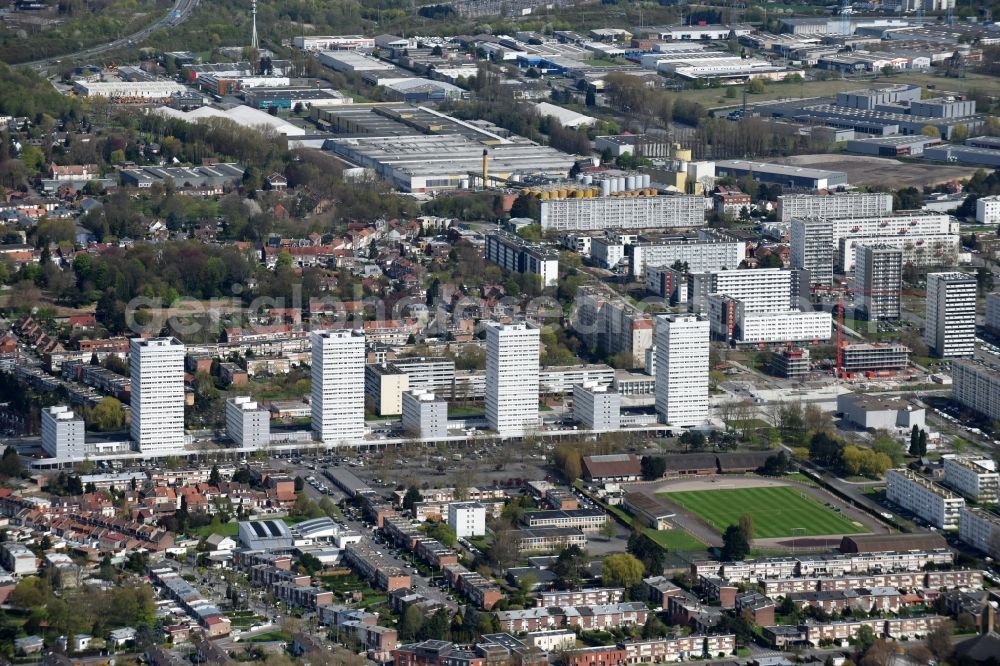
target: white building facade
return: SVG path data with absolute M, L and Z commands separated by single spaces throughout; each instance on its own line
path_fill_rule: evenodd
M 943 457 L 944 482 L 947 486 L 967 499 L 979 504 L 996 504 L 998 500 L 998 489 L 1000 489 L 1000 476 L 997 472 L 995 464 L 992 460 L 962 456 L 948 455 Z
M 84 458 L 87 452 L 85 441 L 85 423 L 82 417 L 78 416 L 67 406 L 53 406 L 41 410 L 41 440 L 42 448 L 49 456 L 59 459 Z
M 788 222 L 796 218 L 815 217 L 835 219 L 839 218 L 880 216 L 893 212 L 893 196 L 887 193 L 840 193 L 828 195 L 797 194 L 781 195 L 777 198 L 779 221 Z
M 976 200 L 976 221 L 983 224 L 995 225 L 1000 223 L 1000 195 L 993 195 L 981 197 Z
M 985 327 L 995 334 L 1000 334 L 1000 292 L 994 292 L 986 295 L 986 301 L 984 323 Z
M 268 446 L 270 442 L 270 412 L 262 408 L 248 396 L 237 396 L 227 400 L 225 410 L 227 436 L 235 442 L 239 447 L 258 449 Z
M 705 198 L 698 196 L 671 195 L 665 196 L 613 197 L 600 197 L 585 199 L 568 199 L 544 200 L 540 202 L 540 223 L 543 228 L 564 231 L 655 228 L 659 229 L 697 227 L 705 224 Z
M 957 529 L 959 525 L 959 513 L 966 503 L 963 498 L 940 485 L 908 469 L 890 469 L 886 477 L 886 498 L 939 529 Z
M 131 439 L 139 451 L 145 453 L 167 454 L 182 451 L 185 443 L 184 422 L 185 395 L 184 390 L 184 366 L 185 346 L 175 338 L 132 338 L 130 342 L 131 408 Z
M 486 534 L 486 511 L 485 506 L 477 502 L 453 502 L 448 505 L 448 525 L 455 531 L 456 537 L 465 538 L 481 536 Z
M 612 431 L 620 429 L 621 423 L 621 397 L 612 387 L 589 383 L 587 384 L 578 384 L 573 387 L 573 418 L 586 428 L 596 431 Z
M 961 541 L 994 558 L 1000 558 L 1000 516 L 980 508 L 965 507 L 960 511 L 959 528 L 959 537 Z
M 527 323 L 501 324 L 489 321 L 486 325 L 486 378 L 485 401 L 487 423 L 490 429 L 504 435 L 524 435 L 538 426 L 539 377 L 539 329 Z
M 332 331 L 315 331 L 311 332 L 312 356 L 311 422 L 314 438 L 330 446 L 354 443 L 362 439 L 365 433 L 364 411 L 365 349 L 365 336 L 349 329 Z
M 680 241 L 668 241 L 661 242 L 638 242 L 631 246 L 631 263 L 630 268 L 633 279 L 642 280 L 648 268 L 654 266 L 672 266 L 678 261 L 686 265 L 689 272 L 698 273 L 724 270 L 735 270 L 746 257 L 746 243 L 739 241 L 704 240 Z
M 709 361 L 709 348 L 710 342 L 709 323 L 705 318 L 692 315 L 660 315 L 655 320 L 656 367 L 655 398 L 656 411 L 662 422 L 677 426 L 694 426 L 704 423 L 708 415 Z
M 924 340 L 937 356 L 947 358 L 971 356 L 975 350 L 977 281 L 975 276 L 955 272 L 950 273 L 931 273 L 927 275 L 927 290 Z
M 861 245 L 857 247 L 855 275 L 855 308 L 861 311 L 866 319 L 871 321 L 899 319 L 902 281 L 902 250 L 884 245 Z
M 448 405 L 446 401 L 437 397 L 431 391 L 407 391 L 402 394 L 402 427 L 408 433 L 412 433 L 421 438 L 442 438 L 448 435 Z
M 1000 420 L 1000 366 L 969 359 L 956 359 L 951 363 L 952 387 L 952 400 L 963 407 L 979 413 L 994 422 Z
M 793 308 L 793 271 L 777 268 L 773 269 L 749 269 L 720 271 L 690 275 L 687 300 L 692 311 L 697 313 L 706 312 L 708 305 L 708 296 L 715 294 L 724 295 L 743 302 L 749 312 L 785 312 Z

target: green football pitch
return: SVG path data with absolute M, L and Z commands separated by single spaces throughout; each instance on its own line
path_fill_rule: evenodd
M 863 525 L 856 523 L 796 488 L 785 486 L 762 487 L 661 493 L 660 496 L 685 508 L 721 533 L 730 525 L 737 524 L 742 514 L 749 513 L 753 519 L 755 538 L 853 534 L 868 532 Z

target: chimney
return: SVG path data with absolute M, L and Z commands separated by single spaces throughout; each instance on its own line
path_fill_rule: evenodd
M 488 164 L 489 160 L 488 153 L 488 149 L 484 148 L 482 156 L 482 172 L 483 188 L 486 189 L 488 185 Z

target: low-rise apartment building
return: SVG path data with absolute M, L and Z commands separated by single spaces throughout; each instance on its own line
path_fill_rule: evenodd
M 959 538 L 965 543 L 994 558 L 1000 558 L 1000 515 L 981 508 L 965 507 L 960 511 L 959 530 Z
M 530 528 L 548 527 L 577 528 L 586 533 L 594 533 L 599 531 L 610 518 L 600 509 L 573 509 L 571 510 L 546 510 L 525 512 L 523 520 L 524 524 Z
M 886 479 L 886 498 L 892 502 L 922 519 L 939 529 L 959 529 L 959 512 L 966 505 L 963 498 L 940 485 L 908 469 L 893 469 L 888 472 Z
M 600 588 L 586 588 L 578 590 L 556 590 L 539 592 L 537 598 L 537 605 L 541 607 L 560 606 L 604 605 L 621 603 L 624 599 L 624 588 L 612 587 L 604 587 Z
M 390 592 L 399 589 L 408 589 L 411 585 L 411 578 L 406 572 L 394 565 L 386 558 L 381 555 L 371 546 L 364 544 L 352 544 L 347 547 L 344 554 L 345 562 L 355 570 L 358 575 L 367 580 L 375 587 Z
M 994 461 L 989 459 L 964 456 L 948 455 L 943 457 L 944 484 L 969 500 L 978 504 L 996 504 L 998 500 L 998 490 L 1000 490 L 1000 474 L 997 473 Z

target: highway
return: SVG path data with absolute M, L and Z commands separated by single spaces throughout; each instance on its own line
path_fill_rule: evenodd
M 87 59 L 101 54 L 141 43 L 153 33 L 160 29 L 173 27 L 188 20 L 198 5 L 200 0 L 176 0 L 173 8 L 155 22 L 132 34 L 104 44 L 98 45 L 79 51 L 52 57 L 19 65 L 23 67 L 30 67 L 39 71 L 43 71 L 64 60 Z

